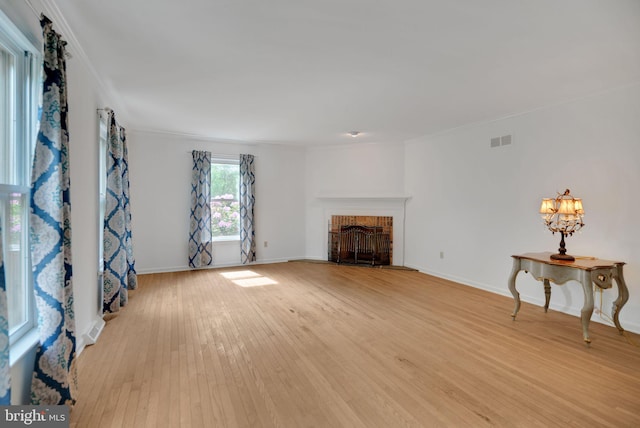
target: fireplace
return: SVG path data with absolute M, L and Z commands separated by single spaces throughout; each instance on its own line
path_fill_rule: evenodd
M 389 236 L 389 261 L 392 266 L 404 266 L 404 250 L 405 208 L 410 196 L 389 194 L 385 195 L 371 195 L 365 194 L 347 195 L 343 194 L 337 195 L 324 194 L 317 197 L 310 207 L 309 216 L 315 218 L 311 224 L 309 238 L 307 245 L 313 258 L 324 260 L 331 259 L 331 246 L 327 236 L 329 231 L 339 231 L 339 226 L 357 224 L 367 226 L 385 226 Z
M 393 217 L 387 216 L 359 216 L 333 215 L 331 219 L 328 232 L 328 260 L 338 263 L 376 265 L 392 265 L 393 232 Z

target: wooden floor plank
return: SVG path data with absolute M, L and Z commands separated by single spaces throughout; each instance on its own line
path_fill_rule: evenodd
M 78 360 L 80 389 L 78 403 L 71 413 L 71 427 L 333 427 L 456 426 L 491 427 L 606 426 L 615 427 L 640 426 L 640 350 L 612 327 L 591 323 L 592 346 L 583 345 L 579 318 L 524 303 L 516 321 L 511 321 L 512 299 L 412 271 L 379 269 L 301 262 L 139 276 L 139 288 L 118 316 L 108 321 L 97 344 L 86 348 Z M 638 335 L 629 334 L 638 343 Z

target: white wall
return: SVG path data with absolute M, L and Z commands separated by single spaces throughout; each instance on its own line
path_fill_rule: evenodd
M 191 150 L 209 150 L 213 155 L 249 153 L 255 155 L 256 187 L 255 225 L 257 246 L 257 262 L 277 262 L 301 257 L 304 251 L 304 151 L 298 148 L 275 145 L 256 145 L 207 141 L 187 137 L 155 133 L 130 131 L 128 136 L 133 242 L 137 272 L 142 273 L 183 270 L 188 269 L 188 245 L 192 156 Z M 239 241 L 231 242 L 218 242 L 214 244 L 214 266 L 240 265 L 240 252 Z M 268 241 L 268 246 L 264 248 L 264 241 Z
M 560 238 L 545 229 L 538 213 L 541 197 L 552 197 L 568 188 L 575 197 L 582 197 L 586 214 L 584 231 L 566 239 L 568 253 L 627 262 L 624 272 L 631 298 L 619 315 L 622 326 L 640 333 L 640 229 L 637 224 L 640 201 L 637 194 L 640 183 L 640 84 L 599 95 L 505 119 L 463 128 L 406 143 L 405 172 L 406 192 L 414 197 L 407 204 L 406 264 L 426 272 L 510 296 L 506 285 L 512 264 L 511 255 L 526 252 L 557 251 Z M 552 287 L 551 308 L 578 315 L 583 302 L 582 289 L 576 282 Z M 541 284 L 520 272 L 517 283 L 523 300 L 543 305 L 544 298 Z M 490 149 L 490 137 L 513 134 L 513 145 Z M 606 290 L 603 309 L 610 314 L 611 303 L 617 296 L 617 291 Z M 512 308 L 510 304 L 505 309 L 506 320 Z
M 70 155 L 72 216 L 73 276 L 76 325 L 79 349 L 81 350 L 85 343 L 85 335 L 99 318 L 98 269 L 98 233 L 99 229 L 98 180 L 98 145 L 99 121 L 96 109 L 111 104 L 108 100 L 97 93 L 97 83 L 79 60 L 75 61 L 73 59 L 68 62 L 69 99 Z
M 82 54 L 73 43 L 69 43 L 68 50 L 73 57 L 67 60 L 70 148 L 70 161 L 72 220 L 72 245 L 74 304 L 78 353 L 82 350 L 85 344 L 85 335 L 98 320 L 98 289 L 97 280 L 98 258 L 98 183 L 97 179 L 98 155 L 98 120 L 96 109 L 108 105 L 114 105 L 114 100 L 100 90 L 101 86 L 95 78 L 84 59 Z M 24 2 L 0 0 L 0 8 L 25 34 L 38 47 L 42 46 L 42 36 L 38 17 L 33 12 Z M 16 404 L 29 402 L 30 384 L 34 352 L 34 348 L 12 367 L 12 400 Z M 35 7 L 45 12 L 54 23 L 54 29 L 70 42 L 67 31 L 54 11 L 48 11 L 46 5 L 42 7 L 34 0 Z
M 200 148 L 223 154 L 253 153 L 256 157 L 257 188 L 256 235 L 259 262 L 280 261 L 304 256 L 323 259 L 326 238 L 325 203 L 318 196 L 408 196 L 406 220 L 405 264 L 434 274 L 507 295 L 506 281 L 511 268 L 510 254 L 557 249 L 558 238 L 543 228 L 537 212 L 540 199 L 568 187 L 584 200 L 587 215 L 584 233 L 567 239 L 569 252 L 626 261 L 625 273 L 631 296 L 620 317 L 623 327 L 640 332 L 640 230 L 634 222 L 640 209 L 638 200 L 640 145 L 640 86 L 636 86 L 579 101 L 397 145 L 372 144 L 302 150 L 290 147 L 238 145 L 130 131 L 129 139 L 134 249 L 139 273 L 187 268 L 187 242 L 189 202 L 190 150 Z M 79 52 L 69 45 L 73 58 L 68 61 L 70 115 L 73 248 L 76 326 L 80 350 L 84 344 L 84 337 L 97 319 L 97 138 L 98 126 L 96 108 L 118 105 L 111 95 L 103 91 Z M 36 43 L 41 44 L 41 31 L 35 13 L 22 1 L 0 0 L 0 8 Z M 583 301 L 580 288 L 575 283 L 553 288 L 552 308 L 577 314 Z M 32 351 L 12 368 L 14 403 L 27 403 Z M 541 286 L 521 272 L 518 283 L 523 299 L 540 304 L 543 300 Z M 240 259 L 235 244 L 216 248 L 217 264 L 236 264 Z M 512 133 L 514 145 L 489 150 L 489 138 Z M 66 36 L 54 13 L 48 13 L 57 31 Z M 604 307 L 608 309 L 616 293 L 607 290 Z M 118 114 L 119 121 L 126 127 L 126 115 Z M 505 309 L 506 320 L 512 308 L 510 304 Z M 33 0 L 38 10 L 49 11 Z
M 388 198 L 404 196 L 404 146 L 396 144 L 373 144 L 354 144 L 343 146 L 317 147 L 308 149 L 306 155 L 306 257 L 312 259 L 326 260 L 327 224 L 327 207 L 338 208 L 342 214 L 351 213 L 361 215 L 370 212 L 377 211 L 372 215 L 395 215 L 399 203 Z M 394 227 L 394 239 L 399 238 Z M 394 256 L 394 265 L 400 259 Z M 334 199 L 323 197 L 341 197 Z M 394 255 L 396 250 L 394 242 Z

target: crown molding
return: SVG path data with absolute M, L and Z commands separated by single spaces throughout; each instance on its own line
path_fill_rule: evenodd
M 67 43 L 73 59 L 79 58 L 98 84 L 98 88 L 96 88 L 103 99 L 107 101 L 110 106 L 114 106 L 116 111 L 121 115 L 128 116 L 127 111 L 120 101 L 117 91 L 111 85 L 107 84 L 103 78 L 94 67 L 80 41 L 76 36 L 72 28 L 57 5 L 55 0 L 31 0 L 35 3 L 39 3 L 44 14 L 52 20 L 57 31 L 63 35 Z M 37 7 L 34 3 L 34 8 Z

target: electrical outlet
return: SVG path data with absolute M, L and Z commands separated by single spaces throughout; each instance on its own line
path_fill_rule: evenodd
M 268 241 L 264 241 L 264 246 L 265 248 L 268 247 Z
M 440 251 L 440 259 L 444 259 L 444 252 L 442 251 Z

